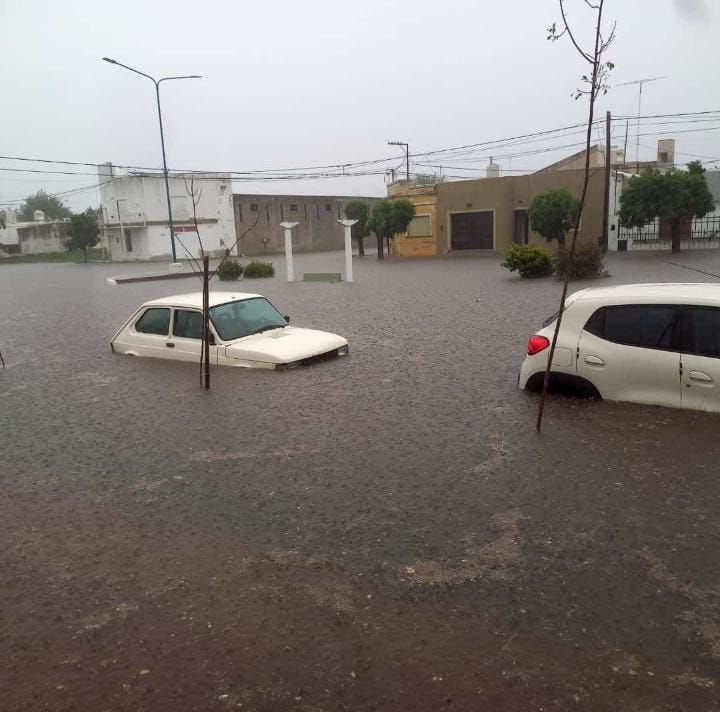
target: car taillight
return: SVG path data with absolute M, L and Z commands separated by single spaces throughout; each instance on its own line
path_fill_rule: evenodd
M 550 343 L 546 337 L 538 335 L 533 335 L 528 342 L 527 350 L 527 354 L 531 356 L 536 354 L 540 352 L 549 347 Z

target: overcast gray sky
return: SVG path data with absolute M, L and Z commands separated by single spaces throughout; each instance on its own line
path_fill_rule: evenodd
M 560 17 L 556 0 L 335 0 L 197 1 L 3 0 L 2 155 L 150 166 L 161 166 L 153 87 L 149 81 L 101 61 L 106 55 L 157 76 L 198 73 L 202 80 L 167 83 L 162 91 L 170 169 L 242 170 L 345 163 L 399 155 L 385 141 L 403 139 L 417 152 L 485 141 L 573 124 L 585 119 L 586 103 L 569 97 L 585 68 L 568 41 L 546 42 L 545 28 Z M 617 21 L 617 39 L 608 56 L 617 65 L 612 84 L 665 74 L 668 78 L 645 87 L 642 113 L 673 113 L 720 109 L 720 77 L 717 42 L 720 32 L 718 0 L 606 0 L 606 16 Z M 386 192 L 382 175 L 292 182 L 235 183 L 235 192 L 280 192 L 382 195 Z M 1 172 L 0 203 L 22 197 L 40 188 L 56 192 L 94 183 L 92 176 Z M 702 128 L 701 132 L 676 133 L 678 152 L 720 158 L 720 119 L 711 123 L 646 127 L 641 133 Z M 600 113 L 636 114 L 637 87 L 616 87 L 600 102 Z M 499 160 L 504 170 L 535 169 L 577 149 L 567 148 L 551 153 Z M 581 0 L 566 0 L 585 40 L 590 41 L 589 13 Z M 655 157 L 656 135 L 642 136 L 641 160 Z M 75 209 L 98 201 L 89 191 L 67 201 Z M 63 170 L 61 166 L 38 166 L 2 160 L 0 166 Z M 554 142 L 561 145 L 580 140 L 577 136 Z M 624 136 L 624 125 L 617 125 L 613 133 Z M 525 149 L 551 145 L 540 142 Z

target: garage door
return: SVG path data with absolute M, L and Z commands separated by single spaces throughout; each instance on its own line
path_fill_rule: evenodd
M 494 217 L 492 211 L 476 211 L 451 214 L 451 250 L 484 249 L 493 250 Z

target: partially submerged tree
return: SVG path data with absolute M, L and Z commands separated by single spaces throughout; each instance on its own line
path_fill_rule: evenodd
M 607 80 L 609 73 L 614 67 L 613 63 L 605 59 L 606 51 L 614 40 L 616 24 L 612 26 L 610 32 L 604 35 L 602 23 L 604 0 L 586 0 L 578 7 L 586 6 L 594 15 L 594 39 L 591 49 L 584 49 L 576 38 L 574 30 L 569 23 L 565 7 L 565 0 L 558 0 L 563 26 L 559 31 L 555 23 L 547 30 L 547 39 L 554 42 L 567 35 L 575 49 L 585 63 L 590 66 L 590 73 L 582 75 L 583 88 L 577 88 L 573 95 L 576 100 L 584 96 L 588 98 L 588 119 L 586 133 L 585 162 L 583 185 L 570 247 L 567 254 L 568 266 L 565 276 L 553 338 L 550 347 L 536 423 L 536 430 L 541 430 L 544 406 L 551 368 L 563 315 L 569 281 L 576 249 L 579 226 L 587 194 L 590 174 L 590 152 L 594 120 L 595 102 L 599 94 L 607 94 Z
M 384 251 L 383 240 L 390 239 L 399 233 L 406 232 L 410 222 L 415 215 L 415 206 L 410 200 L 402 198 L 393 200 L 381 199 L 375 203 L 367 223 L 368 229 L 374 232 L 377 240 L 378 254 L 378 259 L 384 259 Z
M 356 240 L 358 244 L 358 250 L 359 256 L 365 256 L 363 239 L 368 236 L 369 230 L 367 225 L 370 213 L 368 204 L 363 199 L 353 199 L 346 204 L 344 211 L 345 217 L 349 220 L 357 220 L 356 224 L 352 226 L 351 231 L 352 238 Z
M 528 213 L 529 220 L 531 229 L 537 232 L 549 242 L 557 240 L 559 249 L 563 250 L 565 246 L 565 235 L 573 226 L 577 218 L 579 204 L 577 199 L 565 188 L 558 188 L 545 191 L 535 196 L 531 202 Z
M 42 210 L 47 220 L 59 220 L 71 217 L 72 213 L 62 202 L 59 198 L 42 190 L 29 196 L 21 206 L 18 215 L 20 221 L 34 221 L 34 214 L 36 210 Z
M 84 254 L 84 260 L 87 264 L 87 249 L 96 245 L 99 241 L 98 232 L 97 215 L 94 209 L 89 208 L 82 213 L 72 215 L 70 219 L 70 226 L 68 232 L 69 238 L 66 243 L 67 249 L 82 249 Z
M 628 227 L 641 227 L 657 219 L 668 222 L 671 233 L 671 247 L 673 254 L 681 251 L 681 224 L 683 219 L 702 217 L 714 210 L 714 200 L 706 181 L 703 167 L 699 161 L 688 163 L 688 171 L 672 170 L 665 173 L 650 169 L 637 176 L 632 177 L 620 196 L 620 206 L 619 217 L 622 225 Z

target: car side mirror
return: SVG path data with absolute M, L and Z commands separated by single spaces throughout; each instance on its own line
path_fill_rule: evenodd
M 286 323 L 290 323 L 290 316 L 286 315 L 285 317 L 284 315 L 284 318 L 286 322 Z

